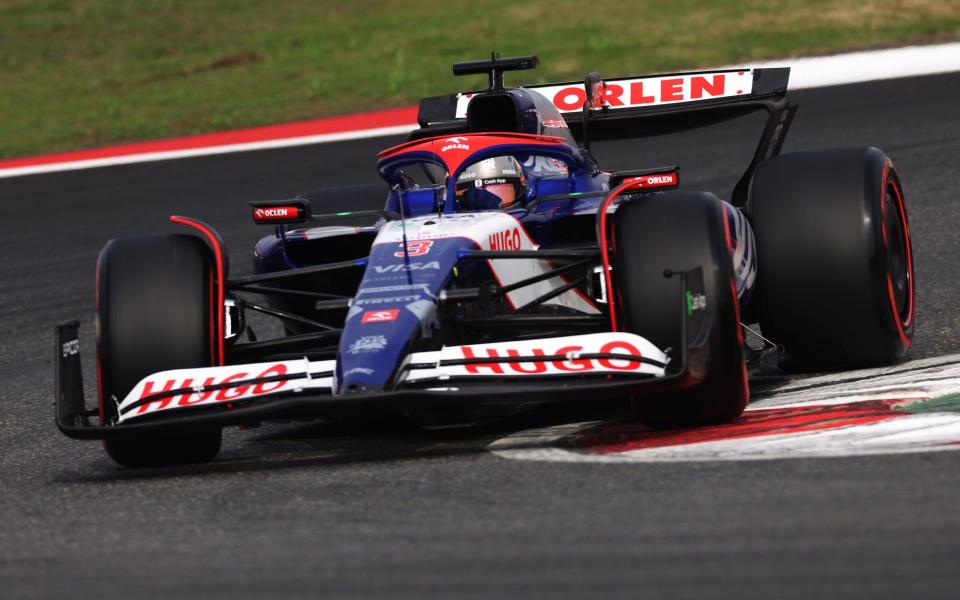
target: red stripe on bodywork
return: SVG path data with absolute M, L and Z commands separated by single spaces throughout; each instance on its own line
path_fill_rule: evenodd
M 620 193 L 632 189 L 642 189 L 642 182 L 634 180 L 623 183 L 607 195 L 599 210 L 599 229 L 598 233 L 602 266 L 606 283 L 608 308 L 611 326 L 611 331 L 618 331 L 615 306 L 615 294 L 612 281 L 607 232 L 607 208 Z
M 598 235 L 600 246 L 602 264 L 607 290 L 608 307 L 611 325 L 611 331 L 617 331 L 617 323 L 614 297 L 616 296 L 612 283 L 607 235 L 607 208 L 620 193 L 633 189 L 647 190 L 651 188 L 646 178 L 636 177 L 625 181 L 608 194 L 600 208 L 600 222 Z M 677 186 L 676 172 L 670 172 L 674 179 L 668 186 Z

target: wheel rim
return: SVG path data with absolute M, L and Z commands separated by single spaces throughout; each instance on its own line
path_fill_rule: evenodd
M 888 270 L 888 285 L 892 307 L 902 329 L 908 327 L 912 319 L 914 291 L 912 261 L 909 236 L 901 193 L 897 182 L 892 178 L 887 181 L 884 197 L 884 233 Z

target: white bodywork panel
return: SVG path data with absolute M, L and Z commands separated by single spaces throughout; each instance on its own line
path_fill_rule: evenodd
M 392 221 L 383 226 L 373 244 L 401 243 L 405 233 L 407 241 L 464 238 L 473 241 L 481 250 L 535 250 L 539 248 L 519 221 L 509 213 L 493 211 L 444 215 L 431 215 L 407 219 L 404 223 Z M 554 270 L 548 261 L 543 259 L 495 259 L 487 261 L 500 286 L 505 286 Z M 507 297 L 511 305 L 516 308 L 536 299 L 568 283 L 561 275 L 510 292 Z M 587 314 L 601 314 L 594 304 L 581 293 L 573 289 L 543 303 L 562 306 Z
M 669 362 L 667 356 L 650 342 L 638 335 L 618 332 L 446 347 L 438 351 L 414 353 L 407 357 L 405 365 L 423 365 L 424 368 L 408 369 L 399 383 L 434 380 L 450 384 L 463 377 L 499 377 L 576 376 L 605 373 L 646 377 L 664 375 L 664 367 L 639 361 L 640 357 L 662 364 Z M 119 404 L 120 423 L 168 410 L 222 404 L 283 394 L 315 391 L 326 394 L 333 394 L 335 361 L 309 361 L 305 359 L 162 371 L 142 379 Z M 465 365 L 442 365 L 442 361 L 475 358 L 504 358 L 515 356 L 516 360 Z M 131 409 L 132 405 L 153 394 L 180 389 L 190 389 L 183 393 L 158 399 Z M 589 354 L 618 354 L 624 357 L 584 358 Z M 276 376 L 293 376 L 287 381 L 256 381 Z M 218 389 L 208 388 L 230 382 L 244 382 L 237 386 Z M 530 361 L 539 357 L 558 357 L 551 360 Z
M 408 382 L 434 379 L 446 381 L 460 377 L 492 377 L 542 375 L 566 376 L 599 373 L 610 373 L 661 376 L 665 373 L 663 367 L 630 359 L 642 357 L 665 365 L 669 361 L 663 352 L 647 340 L 635 334 L 611 332 L 554 338 L 446 347 L 439 351 L 412 354 L 409 358 L 408 364 L 434 364 L 434 367 L 410 370 L 402 381 Z M 517 357 L 515 361 L 460 365 L 441 365 L 442 361 L 479 358 L 502 358 Z M 581 358 L 584 354 L 623 354 L 625 358 Z M 533 362 L 526 359 L 547 356 L 565 356 L 566 359 Z

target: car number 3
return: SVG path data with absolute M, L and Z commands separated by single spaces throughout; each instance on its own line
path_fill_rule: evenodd
M 432 246 L 433 242 L 432 240 L 415 240 L 406 242 L 406 254 L 403 250 L 403 244 L 399 244 L 400 250 L 394 253 L 394 257 L 399 257 L 410 256 L 414 257 L 421 256 L 428 254 Z

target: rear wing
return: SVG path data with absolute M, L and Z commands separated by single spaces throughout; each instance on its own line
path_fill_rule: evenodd
M 785 94 L 789 75 L 789 68 L 710 71 L 609 79 L 600 81 L 600 93 L 594 108 L 612 114 L 634 113 L 638 110 L 662 109 L 668 107 L 675 109 L 686 109 L 740 101 L 751 98 L 768 97 Z M 577 121 L 576 117 L 581 115 L 587 96 L 584 81 L 526 87 L 546 96 L 568 121 Z M 465 118 L 469 99 L 466 94 L 457 94 L 456 118 Z
M 756 100 L 781 98 L 786 95 L 790 68 L 762 68 L 758 69 L 731 69 L 606 79 L 600 81 L 599 94 L 592 108 L 593 118 L 609 118 L 661 114 L 668 112 L 699 110 L 710 107 L 737 105 Z M 544 96 L 557 108 L 570 126 L 582 122 L 583 108 L 587 100 L 586 84 L 582 81 L 529 86 L 524 89 L 533 90 Z M 422 128 L 466 119 L 468 103 L 478 92 L 464 92 L 455 94 L 425 98 L 420 101 L 418 122 Z
M 791 68 L 745 68 L 663 74 L 601 80 L 594 74 L 588 75 L 589 87 L 584 81 L 528 86 L 522 89 L 533 90 L 544 96 L 560 113 L 574 138 L 586 149 L 591 140 L 627 139 L 667 134 L 710 125 L 758 111 L 767 111 L 768 117 L 752 161 L 734 189 L 731 201 L 738 206 L 745 206 L 747 187 L 758 163 L 779 154 L 796 107 L 785 100 Z M 411 138 L 468 132 L 467 107 L 472 97 L 486 92 L 466 92 L 421 99 L 418 117 L 419 129 L 411 133 Z

